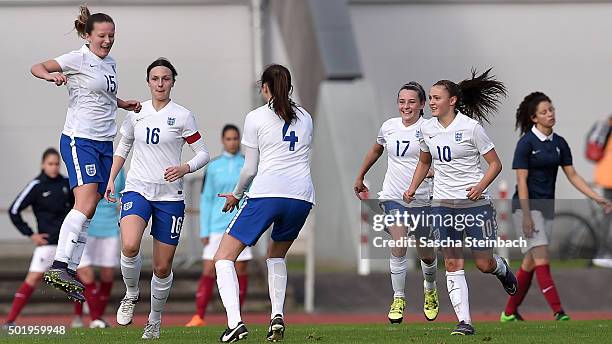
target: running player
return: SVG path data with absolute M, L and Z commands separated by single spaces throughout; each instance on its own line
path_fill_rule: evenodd
M 79 36 L 87 41 L 80 49 L 32 66 L 31 72 L 36 77 L 59 85 L 66 84 L 69 96 L 69 102 L 66 120 L 60 142 L 60 151 L 68 171 L 70 186 L 73 190 L 75 201 L 74 207 L 65 218 L 62 224 L 53 266 L 44 276 L 46 282 L 67 293 L 69 298 L 82 302 L 84 286 L 75 279 L 76 273 L 87 238 L 87 227 L 106 188 L 112 160 L 113 140 L 116 133 L 115 119 L 117 107 L 138 112 L 141 106 L 138 101 L 124 101 L 116 97 L 118 86 L 116 62 L 109 54 L 114 42 L 115 28 L 112 18 L 104 13 L 91 14 L 86 6 L 81 6 L 81 11 L 74 25 Z
M 6 328 L 13 326 L 16 319 L 43 277 L 43 273 L 51 267 L 57 244 L 61 223 L 74 204 L 74 198 L 70 192 L 68 180 L 60 174 L 60 154 L 55 148 L 49 148 L 43 153 L 41 165 L 41 173 L 24 188 L 12 204 L 9 210 L 9 215 L 12 222 L 22 234 L 30 238 L 36 246 L 32 258 L 28 273 L 24 281 L 15 295 L 12 306 L 5 323 Z M 37 224 L 36 232 L 22 219 L 21 212 L 31 205 Z
M 247 337 L 248 330 L 241 320 L 239 301 L 239 287 L 234 263 L 246 246 L 253 246 L 264 232 L 274 223 L 267 260 L 269 293 L 272 307 L 271 318 L 267 339 L 271 341 L 281 340 L 284 335 L 283 307 L 287 282 L 286 253 L 298 235 L 313 205 L 315 196 L 310 173 L 310 155 L 313 129 L 312 118 L 308 112 L 294 103 L 290 97 L 292 88 L 290 71 L 282 65 L 270 65 L 264 71 L 261 78 L 261 92 L 266 104 L 252 111 L 246 116 L 242 141 L 244 147 L 245 161 L 233 193 L 221 195 L 226 201 L 223 211 L 232 211 L 238 204 L 248 186 L 252 182 L 250 189 L 237 214 L 229 224 L 214 258 L 219 292 L 227 314 L 228 326 L 219 339 L 223 342 L 233 342 Z
M 535 271 L 540 289 L 553 312 L 556 320 L 564 321 L 570 319 L 563 309 L 550 271 L 548 247 L 553 228 L 555 185 L 559 166 L 563 170 L 571 184 L 578 190 L 598 203 L 607 212 L 612 211 L 612 203 L 592 190 L 580 175 L 574 170 L 570 147 L 564 138 L 553 132 L 553 127 L 556 123 L 555 109 L 550 98 L 541 92 L 533 92 L 525 97 L 516 111 L 516 128 L 520 130 L 522 136 L 517 143 L 512 166 L 517 175 L 517 184 L 512 203 L 514 227 L 523 229 L 517 233 L 527 241 L 527 246 L 520 248 L 525 256 L 517 273 L 519 292 L 509 298 L 505 309 L 500 318 L 502 322 L 523 320 L 518 309 L 529 289 Z
M 204 245 L 203 256 L 203 271 L 199 281 L 196 297 L 196 313 L 186 325 L 188 327 L 205 325 L 204 317 L 207 306 L 211 298 L 215 280 L 214 257 L 224 232 L 235 213 L 223 213 L 224 199 L 219 197 L 218 194 L 231 192 L 238 181 L 240 172 L 244 162 L 244 156 L 239 152 L 240 146 L 240 133 L 238 127 L 228 123 L 222 130 L 222 144 L 224 149 L 223 154 L 216 158 L 211 160 L 206 169 L 200 201 L 200 237 Z M 248 283 L 247 264 L 252 257 L 251 247 L 247 247 L 237 258 L 236 267 L 239 289 L 239 299 L 241 308 L 245 300 Z
M 381 205 L 387 214 L 396 213 L 427 214 L 430 204 L 430 192 L 433 178 L 429 177 L 418 188 L 416 194 L 419 201 L 412 203 L 409 208 L 402 200 L 403 192 L 407 189 L 418 162 L 420 150 L 418 144 L 420 133 L 420 127 L 425 120 L 422 117 L 426 99 L 426 93 L 421 85 L 413 81 L 402 86 L 398 92 L 397 101 L 400 117 L 391 118 L 382 124 L 376 142 L 369 151 L 365 158 L 354 186 L 354 191 L 359 199 L 359 193 L 369 190 L 364 184 L 365 175 L 387 148 L 388 164 L 382 190 L 379 194 Z M 428 321 L 433 321 L 438 316 L 439 306 L 436 284 L 437 261 L 435 252 L 432 247 L 420 247 L 420 237 L 430 238 L 431 231 L 429 227 L 416 226 L 415 235 L 424 281 L 424 314 Z M 393 247 L 391 251 L 390 264 L 391 280 L 394 293 L 394 298 L 388 316 L 390 323 L 401 323 L 406 303 L 405 298 L 405 282 L 408 266 L 407 247 Z M 404 226 L 391 226 L 387 229 L 395 242 L 409 234 Z
M 433 160 L 435 179 L 432 206 L 431 224 L 440 231 L 439 235 L 445 260 L 448 293 L 459 322 L 452 335 L 471 335 L 475 333 L 470 316 L 467 284 L 464 273 L 463 247 L 453 247 L 454 243 L 463 241 L 465 231 L 470 240 L 493 240 L 497 238 L 495 213 L 487 188 L 503 168 L 492 143 L 479 122 L 488 119 L 488 112 L 497 110 L 500 96 L 505 96 L 506 90 L 504 85 L 489 75 L 490 69 L 478 76 L 472 70 L 472 77 L 457 84 L 448 80 L 441 80 L 434 84 L 430 91 L 429 104 L 434 117 L 421 125 L 420 159 L 410 186 L 403 196 L 408 203 L 414 199 L 418 187 L 427 175 Z M 511 295 L 517 293 L 517 284 L 516 279 L 503 258 L 492 254 L 492 245 L 482 242 L 477 245 L 472 245 L 472 252 L 477 266 L 482 272 L 496 275 L 501 282 L 506 292 Z M 480 155 L 488 164 L 487 170 L 482 172 Z
M 127 325 L 132 322 L 134 307 L 139 298 L 138 282 L 140 277 L 141 263 L 140 249 L 142 237 L 149 221 L 152 217 L 151 234 L 153 238 L 153 275 L 151 281 L 151 310 L 142 338 L 147 339 L 160 338 L 161 315 L 173 282 L 172 263 L 184 219 L 184 205 L 183 175 L 197 171 L 209 162 L 209 154 L 197 128 L 194 113 L 170 100 L 170 96 L 177 74 L 175 67 L 166 59 L 160 57 L 148 66 L 146 76 L 152 99 L 143 103 L 142 113 L 129 112 L 120 129 L 122 136 L 115 154 L 105 197 L 109 201 L 116 202 L 115 178 L 124 164 L 133 146 L 134 152 L 121 200 L 121 270 L 126 289 L 126 293 L 117 311 L 117 322 L 121 325 Z M 189 162 L 181 164 L 182 147 L 186 141 L 196 154 Z
M 84 250 L 81 262 L 77 270 L 77 276 L 85 287 L 84 295 L 88 305 L 91 320 L 89 328 L 105 328 L 110 326 L 103 317 L 110 295 L 113 283 L 115 269 L 119 264 L 119 232 L 118 228 L 119 216 L 119 210 L 116 204 L 103 200 L 98 203 L 95 214 L 92 219 L 88 229 L 89 238 Z M 123 190 L 125 186 L 125 174 L 122 169 L 115 180 L 115 190 Z M 82 314 L 83 304 L 76 302 L 75 307 L 76 316 L 72 324 L 82 324 Z M 96 277 L 93 267 L 99 267 L 100 279 L 97 284 Z

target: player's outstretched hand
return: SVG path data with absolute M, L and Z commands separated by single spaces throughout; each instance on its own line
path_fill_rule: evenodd
M 414 190 L 408 189 L 410 190 L 405 191 L 403 195 L 403 200 L 407 203 L 408 203 L 412 202 L 415 198 L 415 190 Z
M 35 233 L 30 236 L 30 239 L 38 246 L 46 245 L 48 244 L 48 240 L 47 239 L 49 235 L 46 233 L 40 233 L 42 234 Z
M 66 76 L 64 74 L 60 73 L 50 73 L 49 76 L 44 80 L 55 83 L 58 86 L 62 86 L 60 85 L 66 84 L 67 80 Z
M 105 191 L 104 198 L 107 201 L 112 203 L 116 203 L 117 201 L 115 193 L 115 190 L 114 181 L 109 181 L 109 182 Z
M 186 174 L 189 173 L 189 169 L 190 169 L 188 164 L 182 164 L 184 165 L 170 167 L 166 168 L 164 175 L 164 179 L 169 182 L 173 182 L 181 178 Z
M 467 192 L 468 190 L 467 197 L 467 198 L 473 201 L 477 201 L 477 200 L 481 199 L 482 193 L 484 191 L 479 185 L 475 185 L 466 189 Z
M 230 194 L 218 194 L 218 197 L 222 197 L 226 198 L 226 201 L 224 206 L 222 210 L 224 212 L 233 212 L 233 211 L 237 206 L 240 200 L 236 198 L 233 194 L 229 193 Z
M 361 193 L 367 193 L 370 191 L 369 190 L 365 184 L 364 185 L 363 179 L 357 179 L 354 185 L 354 191 L 356 195 L 360 200 L 363 199 Z

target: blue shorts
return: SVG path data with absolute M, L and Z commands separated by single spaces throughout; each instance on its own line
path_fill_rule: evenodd
M 296 239 L 313 205 L 309 202 L 295 199 L 270 197 L 271 198 L 251 198 L 245 200 L 237 213 L 228 226 L 226 232 L 248 246 L 253 246 L 258 240 L 261 235 L 268 229 L 271 224 L 274 224 L 271 236 L 272 240 L 277 241 L 291 241 Z
M 113 156 L 113 141 L 99 141 L 83 138 L 76 137 L 72 138 L 62 133 L 60 141 L 60 150 L 62 158 L 67 168 L 69 178 L 69 182 L 71 189 L 85 184 L 98 183 L 98 192 L 103 196 L 105 192 L 110 174 Z
M 136 215 L 142 218 L 147 224 L 152 216 L 152 222 L 150 234 L 157 240 L 167 244 L 176 246 L 178 243 L 184 218 L 185 210 L 185 206 L 184 201 L 149 201 L 137 192 L 128 191 L 121 196 L 121 219 L 126 216 L 131 215 Z
M 497 230 L 496 213 L 495 208 L 490 204 L 468 208 L 454 208 L 439 206 L 432 206 L 431 213 L 434 217 L 440 215 L 441 221 L 439 217 L 432 221 L 433 226 L 439 230 L 440 240 L 463 240 L 464 236 L 470 238 L 470 240 L 495 240 L 497 237 Z M 493 246 L 479 246 L 471 245 L 472 250 L 488 250 L 493 248 Z
M 380 205 L 385 214 L 397 216 L 398 213 L 401 218 L 403 223 L 403 215 L 401 214 L 408 213 L 408 224 L 412 225 L 411 231 L 408 235 L 414 234 L 417 239 L 419 238 L 436 239 L 438 235 L 434 235 L 433 227 L 427 222 L 427 216 L 431 211 L 431 207 L 407 207 L 396 201 L 382 201 Z M 384 229 L 388 234 L 388 227 Z

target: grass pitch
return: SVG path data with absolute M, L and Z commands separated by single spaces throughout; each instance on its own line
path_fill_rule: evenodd
M 476 335 L 467 337 L 453 336 L 449 334 L 455 325 L 450 323 L 439 323 L 390 325 L 378 324 L 343 325 L 290 325 L 285 333 L 284 343 L 431 343 L 439 344 L 446 343 L 509 343 L 513 344 L 528 343 L 610 343 L 612 336 L 612 321 L 570 321 L 564 322 L 479 323 L 475 323 Z M 65 335 L 37 336 L 29 335 L 9 336 L 5 333 L 0 336 L 0 343 L 83 343 L 87 344 L 108 343 L 118 344 L 125 343 L 139 343 L 144 341 L 140 339 L 143 329 L 135 327 L 90 330 L 86 329 L 71 330 Z M 162 327 L 160 340 L 146 341 L 150 343 L 216 343 L 223 329 L 219 325 L 199 328 Z M 266 343 L 267 326 L 248 325 L 249 337 L 239 343 Z

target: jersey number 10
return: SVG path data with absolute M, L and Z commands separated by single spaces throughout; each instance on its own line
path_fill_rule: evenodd
M 449 162 L 452 160 L 451 155 L 451 150 L 449 146 L 444 146 L 441 150 L 440 146 L 437 146 L 437 151 L 439 159 L 442 163 L 442 161 Z

